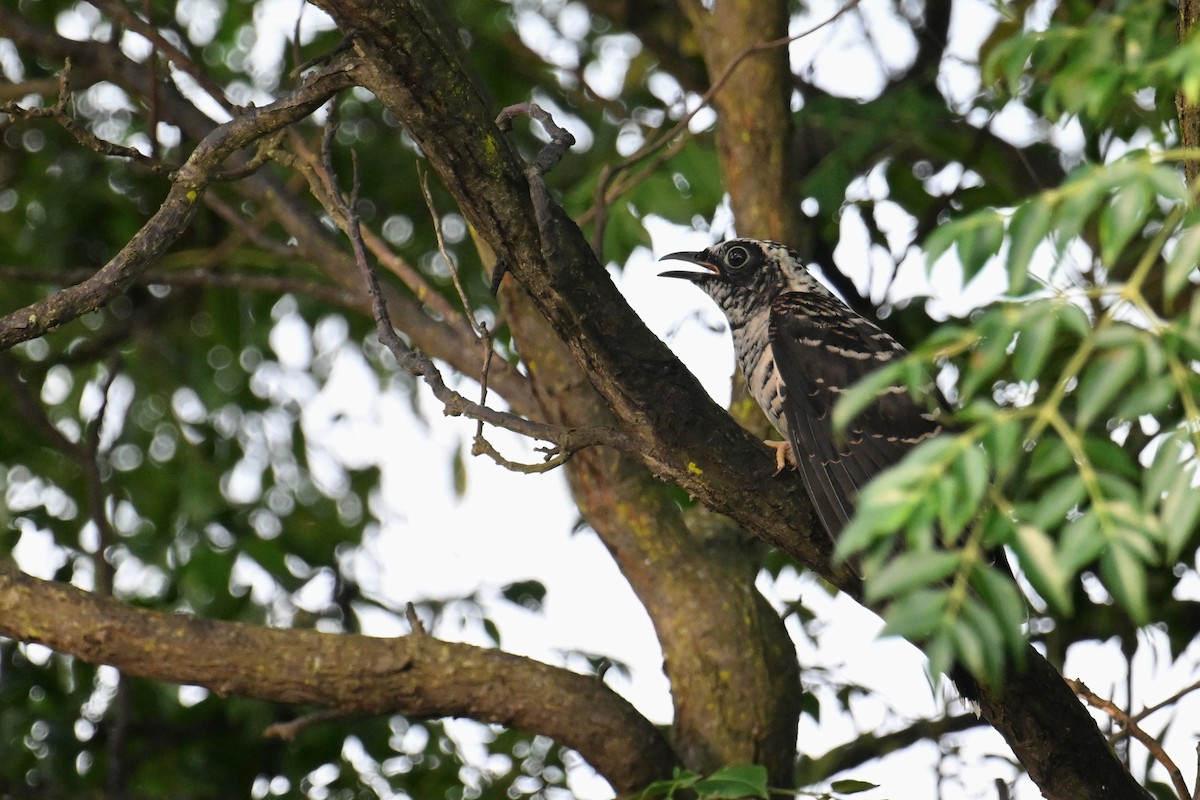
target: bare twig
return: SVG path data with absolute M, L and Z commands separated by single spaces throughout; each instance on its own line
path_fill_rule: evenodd
M 285 131 L 279 130 L 259 140 L 256 144 L 256 153 L 243 164 L 232 169 L 220 172 L 213 177 L 213 181 L 228 182 L 240 180 L 251 175 L 272 159 L 274 154 L 283 138 Z
M 253 219 L 248 219 L 227 203 L 216 193 L 206 193 L 204 197 L 205 205 L 224 220 L 248 241 L 264 251 L 283 258 L 294 259 L 297 251 L 294 246 L 275 239 L 265 233 L 264 228 L 275 220 L 268 210 L 259 210 Z
M 329 164 L 320 164 L 317 185 L 318 200 L 330 206 L 331 215 L 344 223 L 344 231 L 350 239 L 356 265 L 366 286 L 373 310 L 378 338 L 393 355 L 400 367 L 414 376 L 422 378 L 443 406 L 443 413 L 449 416 L 464 416 L 532 438 L 553 443 L 557 447 L 551 452 L 564 455 L 562 460 L 581 449 L 597 445 L 613 446 L 629 455 L 641 452 L 636 439 L 627 433 L 611 428 L 569 428 L 533 421 L 517 415 L 496 410 L 470 400 L 446 386 L 440 371 L 428 357 L 410 348 L 400 337 L 391 321 L 376 274 L 369 263 L 357 213 L 353 205 L 357 197 L 358 181 L 357 170 L 353 178 L 351 195 L 348 202 L 337 187 L 336 177 Z
M 86 478 L 89 514 L 97 530 L 97 544 L 94 562 L 96 593 L 105 596 L 113 596 L 113 567 L 107 560 L 107 551 L 115 542 L 115 536 L 106 511 L 107 498 L 100 464 L 101 454 L 101 437 L 108 405 L 110 388 L 118 373 L 118 358 L 114 355 L 109 358 L 98 388 L 101 394 L 101 401 L 95 417 L 88 425 L 82 450 L 86 456 L 82 464 Z
M 482 338 L 483 332 L 477 320 L 470 302 L 463 287 L 455 261 L 451 257 L 446 247 L 443 235 L 441 220 L 435 208 L 428 184 L 428 174 L 423 170 L 419 169 L 419 182 L 421 191 L 432 221 L 438 251 L 446 264 L 464 312 L 473 330 L 477 336 Z
M 48 95 L 55 91 L 60 85 L 58 79 L 48 77 L 35 79 L 19 83 L 0 83 L 0 103 L 6 104 L 14 103 L 22 98 L 35 94 Z
M 123 146 L 101 139 L 74 119 L 67 111 L 71 95 L 69 86 L 71 65 L 70 59 L 66 59 L 58 80 L 58 95 L 54 105 L 45 107 L 26 108 L 9 103 L 0 107 L 0 111 L 19 118 L 30 119 L 51 119 L 68 132 L 83 146 L 97 153 L 108 156 L 126 158 L 156 173 L 164 174 L 176 169 L 177 165 L 169 164 L 142 153 L 135 148 Z
M 1200 742 L 1197 745 L 1197 772 L 1198 776 L 1195 788 L 1192 796 L 1192 800 L 1200 800 Z
M 10 354 L 0 354 L 0 375 L 14 400 L 17 414 L 31 429 L 40 433 L 49 445 L 81 468 L 84 472 L 89 517 L 97 530 L 97 545 L 94 557 L 95 589 L 97 594 L 107 597 L 112 595 L 112 570 L 105 558 L 105 550 L 115 539 L 106 511 L 106 495 L 100 464 L 100 438 L 108 400 L 109 390 L 117 372 L 115 359 L 110 359 L 99 387 L 102 400 L 96 416 L 88 425 L 82 441 L 72 441 L 52 421 L 43 405 L 19 373 L 15 359 Z
M 1180 800 L 1188 800 L 1193 797 L 1186 784 L 1178 767 L 1155 739 L 1139 727 L 1129 715 L 1110 700 L 1100 697 L 1090 690 L 1082 681 L 1073 679 L 1064 679 L 1075 693 L 1093 707 L 1106 713 L 1124 730 L 1149 750 L 1154 757 L 1167 771 Z
M 480 406 L 486 406 L 488 393 L 488 377 L 494 352 L 492 336 L 486 324 L 479 321 L 475 315 L 461 282 L 457 267 L 446 248 L 442 231 L 441 221 L 436 211 L 428 185 L 427 174 L 423 170 L 420 174 L 420 187 L 432 220 L 439 253 L 446 262 L 466 316 L 480 344 L 482 355 L 482 363 L 480 375 Z M 483 436 L 483 420 L 477 420 L 476 432 L 472 450 L 473 455 L 487 454 L 497 463 L 515 471 L 524 471 L 525 466 L 505 460 Z M 547 471 L 559 465 L 549 460 L 538 467 L 537 471 Z
M 361 295 L 330 284 L 283 275 L 250 274 L 235 272 L 217 272 L 203 267 L 185 270 L 168 269 L 146 270 L 138 276 L 137 283 L 144 285 L 156 284 L 168 286 L 180 286 L 241 289 L 255 292 L 302 295 L 361 313 L 370 311 Z M 0 265 L 0 280 L 55 285 L 72 285 L 94 274 L 90 269 L 75 269 L 48 271 L 4 265 Z
M 534 170 L 539 175 L 545 175 L 559 163 L 568 149 L 576 143 L 574 136 L 555 122 L 550 114 L 533 102 L 523 102 L 505 107 L 496 118 L 496 124 L 501 131 L 511 130 L 511 121 L 515 116 L 526 115 L 538 121 L 544 128 L 551 139 L 527 166 L 527 170 Z
M 412 634 L 418 636 L 426 636 L 427 632 L 417 613 L 415 605 L 411 602 L 407 602 L 405 608 L 405 616 L 410 626 Z
M 406 261 L 395 254 L 385 240 L 367 226 L 363 225 L 360 219 L 359 228 L 365 245 L 378 262 L 399 279 L 413 294 L 417 299 L 448 324 L 463 324 L 462 316 L 442 295 L 426 282 L 422 275 Z M 347 226 L 341 210 L 342 205 L 330 197 L 331 188 L 324 176 L 321 156 L 315 153 L 300 135 L 293 133 L 290 138 L 289 146 L 297 155 L 290 163 L 306 178 L 310 190 L 341 230 L 345 231 Z M 276 157 L 282 162 L 289 163 L 288 156 L 276 153 Z M 335 122 L 332 117 L 328 124 L 332 126 Z
M 504 107 L 495 120 L 497 127 L 502 131 L 510 131 L 512 118 L 526 114 L 540 123 L 552 138 L 526 166 L 525 171 L 535 211 L 539 216 L 539 229 L 543 231 L 542 217 L 545 211 L 547 194 L 543 176 L 559 162 L 565 153 L 575 142 L 573 135 L 556 124 L 550 114 L 532 101 Z M 502 260 L 497 260 L 493 270 L 491 288 L 493 296 L 497 292 L 508 265 Z
M 1173 705 L 1187 695 L 1200 689 L 1200 681 L 1196 681 L 1156 704 L 1145 708 L 1130 717 L 1131 721 L 1138 722 L 1162 709 Z
M 331 95 L 353 84 L 346 61 L 339 60 L 313 76 L 293 92 L 262 108 L 249 109 L 229 122 L 217 127 L 200 142 L 186 161 L 172 176 L 172 186 L 162 205 L 122 249 L 103 267 L 83 282 L 0 318 L 0 350 L 39 336 L 103 305 L 126 289 L 146 267 L 167 250 L 189 225 L 200 205 L 198 201 L 225 159 L 243 147 L 308 115 Z
M 331 709 L 310 713 L 289 721 L 272 723 L 263 730 L 263 737 L 269 739 L 277 739 L 287 742 L 294 741 L 298 735 L 308 728 L 319 724 L 346 719 L 351 719 L 361 715 L 356 713 L 342 710 Z

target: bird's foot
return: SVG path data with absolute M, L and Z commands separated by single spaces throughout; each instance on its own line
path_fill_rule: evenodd
M 771 448 L 775 452 L 776 470 L 773 475 L 777 476 L 789 465 L 794 468 L 797 468 L 797 464 L 793 450 L 790 442 L 779 440 L 764 440 L 764 444 Z

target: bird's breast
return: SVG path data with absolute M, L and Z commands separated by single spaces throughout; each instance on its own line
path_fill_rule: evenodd
M 747 389 L 758 403 L 775 428 L 786 438 L 787 426 L 783 411 L 783 403 L 786 396 L 786 388 L 777 370 L 769 336 L 769 315 L 763 314 L 747 321 L 746 325 L 733 328 L 734 350 L 747 384 Z

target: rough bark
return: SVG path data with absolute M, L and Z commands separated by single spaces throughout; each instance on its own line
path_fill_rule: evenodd
M 725 185 L 731 199 L 739 235 L 788 242 L 800 239 L 799 205 L 791 156 L 792 120 L 790 105 L 792 82 L 787 46 L 776 46 L 742 58 L 747 48 L 786 37 L 788 29 L 787 3 L 776 0 L 728 0 L 713 4 L 711 11 L 697 0 L 681 0 L 682 9 L 694 26 L 711 83 L 728 73 L 728 78 L 712 100 L 718 114 L 717 149 Z
M 1188 102 L 1181 89 L 1176 94 L 1176 106 L 1180 129 L 1180 143 L 1183 147 L 1195 150 L 1200 147 L 1200 106 Z M 1200 17 L 1200 0 L 1180 0 L 1179 7 L 1178 37 L 1180 41 L 1190 35 Z M 1184 161 L 1185 173 L 1190 186 L 1196 186 L 1200 175 L 1200 158 L 1193 157 Z
M 597 679 L 496 650 L 445 642 L 419 633 L 395 639 L 272 628 L 149 611 L 80 591 L 69 585 L 38 580 L 8 567 L 0 567 L 0 633 L 25 641 L 37 642 L 94 663 L 115 664 L 126 674 L 161 681 L 205 686 L 220 695 L 243 695 L 280 703 L 309 704 L 369 713 L 404 713 L 413 717 L 462 716 L 544 733 L 578 751 L 621 791 L 631 791 L 670 775 L 675 756 L 659 731 L 623 699 Z

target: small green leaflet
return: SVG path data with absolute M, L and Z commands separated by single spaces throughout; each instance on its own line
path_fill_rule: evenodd
M 877 784 L 855 779 L 843 779 L 835 781 L 831 784 L 831 790 L 836 793 L 841 794 L 853 794 L 877 788 Z
M 743 764 L 723 767 L 695 783 L 693 788 L 702 800 L 738 800 L 751 797 L 768 800 L 767 769 L 760 765 Z

